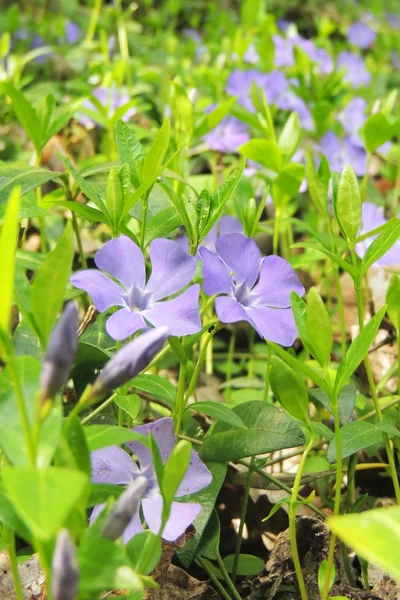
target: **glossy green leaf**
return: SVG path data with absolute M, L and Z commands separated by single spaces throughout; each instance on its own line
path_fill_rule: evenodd
M 61 527 L 65 524 L 66 520 L 73 509 L 80 500 L 89 486 L 90 481 L 89 477 L 80 471 L 52 467 L 48 469 L 39 469 L 28 467 L 4 467 L 1 472 L 5 490 L 13 502 L 17 513 L 34 536 L 43 541 L 50 540 L 55 537 Z
M 10 83 L 3 83 L 2 86 L 6 93 L 11 99 L 13 108 L 19 122 L 30 138 L 37 152 L 41 151 L 43 144 L 43 134 L 40 121 L 34 109 L 24 95 Z
M 386 296 L 387 312 L 398 334 L 400 330 L 400 279 L 398 275 L 393 275 L 390 281 L 387 292 Z
M 126 551 L 134 569 L 138 574 L 149 575 L 156 568 L 162 556 L 162 549 L 161 540 L 155 533 L 150 530 L 146 530 L 135 535 L 126 545 Z
M 138 376 L 132 380 L 132 386 L 137 389 L 147 393 L 155 397 L 166 401 L 168 405 L 172 406 L 174 402 L 176 394 L 176 387 L 167 379 L 158 375 L 145 374 Z
M 10 327 L 11 312 L 13 299 L 14 279 L 16 256 L 19 232 L 19 217 L 20 201 L 21 197 L 20 192 L 20 188 L 15 188 L 11 194 L 8 204 L 4 222 L 0 232 L 0 250 L 1 262 L 0 271 L 1 283 L 0 306 L 0 328 L 6 336 L 8 335 Z M 0 356 L 4 353 L 0 344 Z
M 237 97 L 235 96 L 221 103 L 209 113 L 205 113 L 199 123 L 195 126 L 194 137 L 197 138 L 204 136 L 208 132 L 215 127 L 228 115 L 229 115 L 233 107 L 237 101 Z
M 188 406 L 186 410 L 193 410 L 207 415 L 217 420 L 220 420 L 224 422 L 240 428 L 246 428 L 246 426 L 237 414 L 231 409 L 222 403 L 209 401 L 200 401 L 202 402 L 197 402 Z
M 379 310 L 365 326 L 351 344 L 341 362 L 337 371 L 334 386 L 336 393 L 338 393 L 347 380 L 355 371 L 366 355 L 374 339 L 378 332 L 381 322 L 386 311 L 386 305 Z
M 304 381 L 299 374 L 290 367 L 282 360 L 274 355 L 271 359 L 270 381 L 274 394 L 282 405 L 290 415 L 307 423 L 309 422 L 308 407 L 309 399 L 308 401 L 307 387 Z
M 136 188 L 140 186 L 139 169 L 138 160 L 144 156 L 143 148 L 139 141 L 138 141 L 128 125 L 120 119 L 116 123 L 115 128 L 117 148 L 121 164 L 127 163 L 130 168 L 131 179 L 133 184 Z
M 163 515 L 169 515 L 169 510 L 189 465 L 191 458 L 192 447 L 191 443 L 186 440 L 180 440 L 177 443 L 171 453 L 164 467 L 164 472 L 161 485 L 161 492 L 164 500 Z
M 361 277 L 368 271 L 369 267 L 381 258 L 394 244 L 400 240 L 400 219 L 397 218 L 387 222 L 383 231 L 368 247 L 361 263 Z
M 145 247 L 148 246 L 153 239 L 163 237 L 167 237 L 179 227 L 182 225 L 182 221 L 175 208 L 173 207 L 169 207 L 162 210 L 155 215 L 146 223 L 146 227 L 144 243 Z
M 159 131 L 158 135 L 152 145 L 148 150 L 143 164 L 142 175 L 142 183 L 144 183 L 156 174 L 160 169 L 167 151 L 170 139 L 170 119 L 167 117 Z
M 67 157 L 61 155 L 61 158 L 65 164 L 66 167 L 80 189 L 90 201 L 94 203 L 107 219 L 110 224 L 110 216 L 106 207 L 103 201 L 96 190 L 75 168 Z
M 89 450 L 92 451 L 105 447 L 113 445 L 120 445 L 130 441 L 137 441 L 148 447 L 148 443 L 146 436 L 136 433 L 129 429 L 110 425 L 89 425 L 84 428 L 84 432 L 86 437 L 86 440 Z
M 338 220 L 348 242 L 350 245 L 354 246 L 361 223 L 362 212 L 360 191 L 358 181 L 353 169 L 347 163 L 342 172 L 339 183 L 336 202 L 336 211 Z
M 328 392 L 328 387 L 324 379 L 312 368 L 302 361 L 293 356 L 278 345 L 271 342 L 269 344 L 276 354 L 295 370 L 297 370 L 301 372 L 312 381 L 319 387 L 327 392 Z
M 13 163 L 7 163 L 9 164 L 0 166 L 0 205 L 6 203 L 13 188 L 19 185 L 21 192 L 21 196 L 48 182 L 55 179 L 62 173 L 23 164 Z
M 382 443 L 382 432 L 376 428 L 374 424 L 364 421 L 354 421 L 344 424 L 340 431 L 342 446 L 342 457 L 345 458 L 376 444 Z M 330 463 L 336 462 L 336 442 L 334 438 L 329 445 L 327 454 L 327 458 Z
M 377 113 L 370 116 L 365 122 L 360 131 L 360 134 L 364 141 L 366 149 L 370 152 L 374 152 L 380 146 L 390 140 L 395 134 L 395 130 L 394 125 L 390 117 L 381 113 Z
M 277 173 L 281 170 L 283 163 L 283 158 L 282 151 L 278 145 L 273 141 L 260 138 L 255 138 L 245 143 L 238 148 L 239 152 L 249 159 L 276 173 Z
M 217 511 L 214 509 L 209 520 L 202 536 L 196 553 L 211 560 L 217 560 L 219 553 L 220 536 L 221 528 Z
M 138 415 L 140 411 L 141 407 L 141 398 L 136 394 L 131 394 L 126 396 L 118 396 L 114 399 L 114 403 L 120 408 L 124 410 L 131 418 L 135 419 Z
M 253 576 L 259 573 L 264 570 L 265 566 L 265 561 L 261 558 L 253 555 L 245 554 L 240 554 L 237 569 L 237 575 L 242 576 Z M 233 568 L 235 554 L 227 555 L 223 560 L 224 564 L 228 572 L 231 573 Z
M 333 335 L 331 321 L 330 317 L 321 297 L 315 287 L 311 287 L 307 296 L 307 316 L 306 318 L 308 335 L 314 351 L 314 359 L 315 357 L 323 368 L 329 365 L 333 339 Z
M 327 560 L 323 560 L 319 566 L 318 573 L 318 584 L 321 596 L 322 596 L 325 586 L 326 574 L 327 570 L 328 562 Z M 333 564 L 330 573 L 328 592 L 331 589 L 335 580 L 335 567 Z
M 50 334 L 57 316 L 60 312 L 63 304 L 66 286 L 68 282 L 71 271 L 74 252 L 72 227 L 70 222 L 68 222 L 61 237 L 56 246 L 46 257 L 39 269 L 31 287 L 31 298 L 33 315 L 39 331 L 42 345 L 45 349 Z
M 312 200 L 317 209 L 323 216 L 328 217 L 328 190 L 321 180 L 315 168 L 313 156 L 308 152 L 305 172 L 307 180 L 309 193 Z
M 318 244 L 307 242 L 303 242 L 291 245 L 292 248 L 307 248 L 317 250 L 326 256 L 330 258 L 343 269 L 349 273 L 352 277 L 356 277 L 356 270 L 353 265 L 352 265 L 320 244 Z
M 329 528 L 349 546 L 355 550 L 361 557 L 376 565 L 395 579 L 400 582 L 400 507 L 390 507 L 388 508 L 381 508 L 357 514 L 330 517 L 327 522 Z
M 221 421 L 217 422 L 211 432 L 205 438 L 200 453 L 203 460 L 226 461 L 238 459 L 257 454 L 262 454 L 280 449 L 302 445 L 305 440 L 303 432 L 297 423 L 287 413 L 261 401 L 254 401 L 241 404 L 233 409 L 246 425 L 247 429 L 237 428 Z
M 106 204 L 115 236 L 118 232 L 118 226 L 123 211 L 124 203 L 124 196 L 120 178 L 119 176 L 118 169 L 114 167 L 110 171 L 107 179 L 106 190 Z
M 291 159 L 295 153 L 300 143 L 301 138 L 302 134 L 302 129 L 299 118 L 298 114 L 296 112 L 292 112 L 288 118 L 282 130 L 278 141 L 278 145 L 280 149 L 286 157 L 287 159 Z

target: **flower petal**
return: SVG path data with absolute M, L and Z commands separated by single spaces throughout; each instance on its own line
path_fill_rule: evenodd
M 138 468 L 136 464 L 128 454 L 118 446 L 114 445 L 96 450 L 91 453 L 92 477 L 92 481 L 96 483 L 126 484 L 132 481 L 138 472 Z
M 174 433 L 172 418 L 166 417 L 147 424 L 141 425 L 132 429 L 135 432 L 146 436 L 151 432 L 160 450 L 163 462 L 166 462 L 173 449 L 176 439 Z M 138 442 L 129 442 L 125 444 L 133 453 L 137 455 L 140 465 L 140 470 L 143 471 L 153 464 L 152 461 L 151 452 L 142 444 Z
M 109 318 L 106 323 L 106 329 L 108 334 L 115 340 L 123 340 L 132 335 L 137 331 L 141 329 L 148 328 L 142 316 L 139 312 L 134 312 L 127 308 L 122 308 L 112 315 Z
M 197 333 L 201 328 L 198 299 L 199 299 L 200 286 L 197 284 L 190 287 L 179 296 L 171 300 L 162 301 L 151 304 L 149 309 L 142 311 L 143 317 L 156 327 L 168 327 L 170 335 L 177 336 L 187 335 Z
M 230 294 L 234 287 L 233 282 L 227 267 L 220 258 L 204 247 L 200 247 L 198 251 L 202 262 L 203 288 L 207 295 L 211 296 L 215 294 L 221 294 L 223 293 Z
M 181 483 L 176 493 L 177 498 L 188 494 L 192 494 L 206 487 L 211 483 L 213 478 L 211 473 L 195 451 L 193 450 L 191 454 L 191 458 L 189 466 Z
M 297 331 L 292 312 L 290 308 L 280 309 L 265 307 L 251 307 L 246 309 L 247 314 L 260 336 L 283 346 L 292 346 L 297 336 Z
M 237 285 L 244 283 L 249 287 L 253 286 L 258 276 L 259 272 L 261 257 L 260 251 L 254 240 L 238 233 L 231 233 L 219 237 L 216 242 L 216 249 L 218 254 L 233 273 Z
M 92 300 L 96 308 L 99 312 L 103 312 L 109 308 L 115 306 L 127 306 L 123 296 L 123 291 L 121 287 L 104 274 L 96 270 L 83 270 L 77 272 L 70 277 L 71 283 L 76 287 L 88 293 Z
M 222 296 L 215 299 L 215 306 L 217 315 L 221 322 L 226 323 L 232 323 L 236 322 L 243 321 L 251 322 L 245 310 L 241 304 L 234 297 Z
M 201 505 L 194 503 L 183 503 L 173 502 L 171 508 L 171 512 L 162 536 L 166 541 L 174 541 L 184 533 L 201 511 Z M 156 494 L 151 498 L 142 500 L 142 505 L 145 519 L 150 529 L 156 533 L 159 531 L 161 524 L 161 517 L 163 502 L 162 498 L 160 494 Z
M 305 293 L 305 289 L 301 284 L 295 272 L 288 262 L 279 256 L 273 255 L 264 258 L 262 261 L 259 281 L 253 289 L 251 293 L 250 298 L 256 297 L 255 300 L 256 305 L 261 305 L 280 308 L 286 308 L 290 307 L 290 295 L 293 290 L 301 296 Z
M 146 287 L 146 292 L 151 292 L 153 301 L 163 299 L 179 291 L 187 285 L 193 277 L 196 267 L 196 259 L 190 255 L 178 244 L 171 240 L 160 238 L 152 241 L 150 245 L 150 257 L 152 265 L 152 272 Z
M 120 237 L 110 240 L 96 253 L 94 258 L 96 266 L 121 282 L 128 291 L 134 284 L 143 290 L 145 285 L 145 263 L 143 254 L 140 248 L 130 239 L 126 236 L 122 235 Z

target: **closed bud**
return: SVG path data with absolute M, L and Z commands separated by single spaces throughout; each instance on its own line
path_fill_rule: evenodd
M 146 491 L 148 486 L 148 482 L 147 478 L 143 476 L 139 476 L 135 481 L 129 484 L 114 505 L 110 513 L 105 521 L 101 531 L 101 535 L 106 538 L 111 540 L 115 540 L 121 536 L 139 507 L 140 502 Z
M 78 592 L 79 573 L 75 547 L 67 530 L 63 528 L 58 535 L 52 561 L 52 576 L 51 587 L 53 600 L 76 600 Z
M 57 324 L 51 334 L 43 364 L 40 381 L 40 386 L 43 399 L 52 399 L 56 394 L 66 383 L 75 358 L 77 346 L 77 310 L 74 303 L 70 302 L 66 307 Z
M 151 329 L 141 335 L 130 342 L 115 354 L 113 358 L 107 363 L 93 385 L 91 392 L 91 397 L 99 397 L 112 390 L 121 386 L 137 375 L 148 366 L 157 353 L 162 347 L 168 336 L 168 329 L 164 327 Z

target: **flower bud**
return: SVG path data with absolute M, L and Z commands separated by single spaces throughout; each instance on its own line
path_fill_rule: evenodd
M 114 505 L 113 508 L 105 521 L 101 531 L 101 535 L 106 538 L 111 540 L 115 540 L 121 536 L 139 507 L 140 502 L 148 487 L 148 482 L 147 478 L 143 476 L 139 476 L 135 481 L 129 484 Z
M 75 358 L 77 346 L 77 310 L 74 303 L 70 302 L 66 307 L 51 334 L 41 373 L 40 386 L 43 399 L 52 399 L 56 394 L 66 383 Z
M 166 327 L 150 329 L 130 342 L 115 354 L 105 366 L 93 385 L 91 393 L 91 397 L 100 397 L 105 393 L 119 387 L 137 375 L 148 366 L 157 353 L 162 347 L 168 336 L 168 330 Z
M 69 533 L 66 529 L 62 529 L 58 535 L 52 561 L 52 579 L 51 583 L 52 595 L 53 600 L 76 600 L 78 591 L 79 573 L 75 547 L 72 541 Z

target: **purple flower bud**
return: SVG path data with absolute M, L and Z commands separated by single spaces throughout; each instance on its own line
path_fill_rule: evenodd
M 97 397 L 102 395 L 106 392 L 121 386 L 137 375 L 148 366 L 157 353 L 162 347 L 168 336 L 168 330 L 165 326 L 149 330 L 133 340 L 116 353 L 106 365 L 94 383 L 91 395 Z
M 148 482 L 147 478 L 143 476 L 139 476 L 136 480 L 128 485 L 120 497 L 116 502 L 113 508 L 105 521 L 101 531 L 101 535 L 106 538 L 111 540 L 115 540 L 121 536 L 130 522 L 132 518 L 139 509 L 140 502 L 148 487 Z
M 42 392 L 42 396 L 46 399 L 52 399 L 56 394 L 65 384 L 67 380 L 75 358 L 77 346 L 77 310 L 74 303 L 70 302 L 65 308 L 61 317 L 52 332 L 48 345 L 41 373 L 40 386 Z
M 52 578 L 51 587 L 53 600 L 74 600 L 77 598 L 79 575 L 78 566 L 75 547 L 72 541 L 69 533 L 66 529 L 62 529 L 58 535 L 52 561 Z

